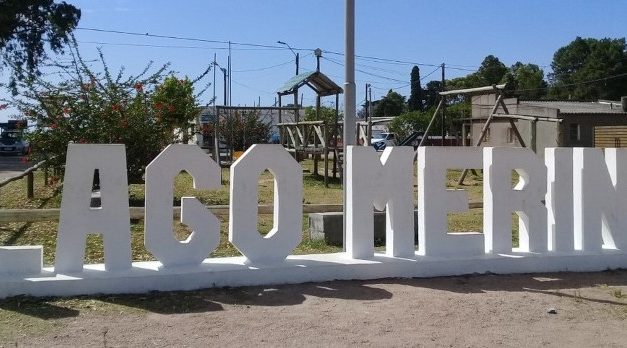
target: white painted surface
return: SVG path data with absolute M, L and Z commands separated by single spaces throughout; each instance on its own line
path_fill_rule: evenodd
M 302 238 L 302 200 L 303 193 L 302 168 L 281 145 L 260 145 L 256 144 L 249 148 L 231 167 L 230 180 L 231 184 L 230 195 L 229 241 L 253 264 L 269 264 L 283 261 L 298 245 Z M 264 238 L 257 229 L 258 183 L 259 176 L 266 168 L 274 175 L 274 201 L 273 228 Z
M 531 149 L 523 148 L 489 147 L 484 149 L 483 157 L 484 165 L 484 188 L 483 192 L 484 206 L 484 230 L 486 245 L 486 253 L 508 253 L 512 251 L 512 221 L 511 214 L 515 212 L 519 217 L 519 227 L 518 231 L 520 251 L 543 252 L 547 250 L 547 210 L 542 202 L 545 198 L 546 192 L 546 168 L 538 156 Z M 519 174 L 519 183 L 512 189 L 512 169 Z
M 160 268 L 160 262 L 135 262 L 131 270 L 120 272 L 107 272 L 102 265 L 88 265 L 82 273 L 64 275 L 51 273 L 52 268 L 44 268 L 44 274 L 38 277 L 3 277 L 0 281 L 0 298 L 22 294 L 38 296 L 64 296 L 86 294 L 142 293 L 152 291 L 190 290 L 213 287 L 264 285 L 357 279 L 373 279 L 393 277 L 426 277 L 459 275 L 490 272 L 500 274 L 568 271 L 573 272 L 598 271 L 627 267 L 627 254 L 614 250 L 604 250 L 598 253 L 580 253 L 568 255 L 557 254 L 541 255 L 530 253 L 512 253 L 504 255 L 484 255 L 479 257 L 463 258 L 417 256 L 410 258 L 394 258 L 378 253 L 371 260 L 347 259 L 345 253 L 291 256 L 284 262 L 257 268 L 246 264 L 246 258 L 239 257 L 206 259 L 200 266 L 172 268 Z
M 55 267 L 41 268 L 41 247 L 0 247 L 0 298 L 22 294 L 41 296 L 143 292 L 155 290 L 187 290 L 218 286 L 264 285 L 340 279 L 372 279 L 390 277 L 421 277 L 459 275 L 474 273 L 519 273 L 573 271 L 596 271 L 627 267 L 627 181 L 627 151 L 608 149 L 605 158 L 597 149 L 573 149 L 572 162 L 567 160 L 568 152 L 554 152 L 547 160 L 550 170 L 529 150 L 512 148 L 485 148 L 483 152 L 485 253 L 480 252 L 480 235 L 465 237 L 447 234 L 443 218 L 448 210 L 465 209 L 468 197 L 463 193 L 444 191 L 444 169 L 459 167 L 475 167 L 482 159 L 475 149 L 423 149 L 420 153 L 425 166 L 420 169 L 424 214 L 424 249 L 417 255 L 413 250 L 413 203 L 407 196 L 412 197 L 411 149 L 397 148 L 387 150 L 381 160 L 372 156 L 372 148 L 348 148 L 347 163 L 351 179 L 348 184 L 352 247 L 348 253 L 288 256 L 300 241 L 302 212 L 302 172 L 300 167 L 280 145 L 254 145 L 233 166 L 231 172 L 231 198 L 229 238 L 245 257 L 204 259 L 199 265 L 200 256 L 213 248 L 215 234 L 196 234 L 210 237 L 196 249 L 196 238 L 182 244 L 173 238 L 171 228 L 171 193 L 171 179 L 182 168 L 192 171 L 199 187 L 215 187 L 216 170 L 209 162 L 197 165 L 187 163 L 202 160 L 195 149 L 176 146 L 169 148 L 151 169 L 149 188 L 157 187 L 147 203 L 151 212 L 146 218 L 167 225 L 148 237 L 153 250 L 178 249 L 163 258 L 166 267 L 159 261 L 130 263 L 130 233 L 124 148 L 120 145 L 70 145 L 68 155 Z M 568 228 L 553 237 L 557 251 L 548 251 L 547 209 L 542 202 L 546 195 L 555 207 L 569 196 L 554 193 L 570 183 L 562 166 L 573 167 L 573 201 L 565 204 L 574 208 L 575 229 L 573 245 L 580 250 L 569 250 Z M 274 228 L 265 239 L 257 230 L 257 179 L 266 167 L 275 175 Z M 388 220 L 389 239 L 385 254 L 374 254 L 372 228 L 365 222 L 372 213 L 372 207 L 382 208 L 386 205 L 391 214 Z M 192 198 L 186 198 L 183 219 L 197 231 L 216 231 L 207 212 Z M 105 264 L 82 266 L 86 233 L 104 234 Z M 102 208 L 89 208 L 93 170 L 100 169 Z M 520 248 L 513 252 L 511 241 L 511 212 L 521 215 Z M 520 173 L 521 181 L 512 189 L 511 170 Z M 390 205 L 395 199 L 407 205 Z M 547 180 L 553 192 L 547 195 Z M 556 223 L 561 218 L 553 211 Z M 181 256 L 188 250 L 192 256 Z M 34 277 L 25 273 L 40 273 Z
M 220 167 L 205 153 L 196 145 L 174 144 L 169 146 L 150 163 L 146 169 L 145 202 L 145 247 L 166 267 L 174 266 L 195 265 L 199 264 L 219 245 L 220 237 L 220 221 L 194 197 L 181 197 L 181 222 L 189 227 L 193 231 L 186 240 L 180 241 L 175 238 L 172 222 L 173 202 L 173 185 L 174 179 L 183 169 L 192 176 L 194 189 L 217 189 L 221 188 L 220 175 Z
M 446 189 L 447 169 L 474 169 L 482 167 L 482 148 L 476 147 L 449 147 L 427 146 L 418 148 L 418 197 L 419 251 L 420 255 L 457 256 L 464 256 L 481 255 L 485 253 L 484 235 L 475 231 L 474 233 L 448 233 L 448 212 L 468 212 L 468 193 L 464 189 Z
M 572 148 L 547 148 L 545 151 L 545 164 L 547 168 L 547 192 L 545 197 L 547 212 L 548 246 L 548 250 L 560 252 L 572 252 L 574 248 L 573 199 L 573 153 Z
M 380 158 L 373 147 L 355 146 L 348 146 L 346 154 L 347 185 L 346 248 L 347 253 L 351 258 L 368 259 L 374 257 L 374 224 L 373 207 L 379 210 L 386 209 L 386 253 L 391 256 L 408 257 L 414 254 L 413 171 L 414 150 L 411 146 L 387 147 Z
M 131 268 L 130 216 L 129 209 L 125 146 L 120 144 L 69 144 L 68 147 L 59 225 L 55 258 L 55 270 L 60 273 L 80 271 L 83 267 L 84 254 L 87 235 L 91 233 L 101 234 L 103 238 L 105 266 L 110 271 L 121 271 Z M 101 200 L 101 208 L 90 208 L 94 170 L 99 169 Z
M 617 248 L 623 250 L 627 248 L 627 149 L 605 149 L 605 159 L 602 150 L 595 148 L 573 148 L 574 207 L 575 249 L 593 252 L 602 248 L 613 249 Z
M 43 260 L 43 246 L 0 246 L 0 277 L 8 275 L 19 275 L 23 276 L 30 275 L 37 275 L 42 272 Z

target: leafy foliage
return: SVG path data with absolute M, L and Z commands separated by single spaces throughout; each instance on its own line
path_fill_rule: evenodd
M 33 76 L 39 73 L 38 67 L 42 60 L 46 58 L 44 42 L 48 42 L 48 47 L 55 53 L 61 52 L 64 46 L 69 43 L 69 36 L 80 20 L 81 11 L 75 7 L 64 2 L 56 3 L 51 0 L 1 0 L 0 5 L 0 52 L 2 56 L 0 67 L 11 67 L 13 71 L 11 79 L 11 85 L 16 94 L 16 80 L 22 80 L 27 76 Z
M 336 120 L 336 113 L 335 109 L 330 107 L 324 106 L 320 106 L 320 114 L 318 117 L 315 107 L 309 106 L 304 109 L 305 115 L 305 121 L 317 121 L 319 120 L 326 121 L 327 124 L 333 124 Z M 337 120 L 340 121 L 343 119 L 343 113 L 339 112 L 337 116 Z
M 398 139 L 404 139 L 416 131 L 425 131 L 429 123 L 433 110 L 429 110 L 424 112 L 420 111 L 412 111 L 404 113 L 399 116 L 394 118 L 389 124 L 389 128 L 391 132 L 395 133 Z
M 484 59 L 477 73 L 481 81 L 485 85 L 489 85 L 496 84 L 500 83 L 507 72 L 507 67 L 496 57 L 492 55 L 487 55 Z
M 410 85 L 411 89 L 410 96 L 408 102 L 408 111 L 423 111 L 423 91 L 421 86 L 420 75 L 420 70 L 418 66 L 413 66 L 410 77 Z
M 396 92 L 389 90 L 386 96 L 383 97 L 376 106 L 374 110 L 374 117 L 384 117 L 397 116 L 401 114 L 405 111 L 406 107 L 405 97 Z
M 546 95 L 548 85 L 544 78 L 544 72 L 538 65 L 532 64 L 524 64 L 520 62 L 516 62 L 510 69 L 505 78 L 508 84 L 508 88 L 513 91 L 513 94 L 521 99 L 534 100 L 540 99 Z
M 232 112 L 221 118 L 217 128 L 219 132 L 225 140 L 229 147 L 236 151 L 244 151 L 253 144 L 262 143 L 267 143 L 270 136 L 271 124 L 262 120 L 258 111 L 248 111 L 244 112 L 236 111 Z
M 554 73 L 549 74 L 549 79 L 553 86 L 551 96 L 555 98 L 591 101 L 599 99 L 618 99 L 622 96 L 627 95 L 627 75 L 620 76 L 616 78 L 606 79 L 606 77 L 627 74 L 627 49 L 625 38 L 619 39 L 613 39 L 607 38 L 599 40 L 590 38 L 584 39 L 577 37 L 574 41 L 556 51 L 551 64 Z M 591 83 L 587 82 L 595 80 L 601 80 Z
M 129 182 L 134 183 L 140 182 L 146 165 L 167 145 L 174 140 L 172 129 L 173 119 L 167 119 L 166 111 L 176 115 L 176 106 L 195 102 L 189 100 L 189 93 L 174 95 L 166 103 L 156 91 L 163 88 L 162 83 L 168 74 L 168 64 L 153 70 L 150 63 L 138 76 L 125 76 L 122 68 L 116 75 L 111 73 L 101 52 L 100 59 L 103 73 L 96 72 L 83 62 L 77 50 L 73 49 L 74 63 L 69 67 L 60 64 L 56 67 L 64 72 L 59 76 L 67 78 L 61 82 L 49 82 L 41 78 L 33 78 L 19 83 L 21 96 L 15 98 L 15 103 L 22 113 L 36 126 L 30 135 L 30 140 L 33 147 L 32 158 L 38 160 L 47 159 L 53 167 L 61 168 L 65 162 L 68 143 L 110 143 L 126 145 Z M 173 105 L 172 110 L 164 110 L 164 105 Z
M 194 92 L 192 81 L 187 78 L 183 79 L 178 79 L 174 76 L 168 76 L 161 85 L 157 86 L 151 98 L 151 101 L 156 109 L 156 115 L 164 127 L 170 129 L 172 134 L 186 143 L 190 136 L 190 130 L 195 117 L 199 111 Z

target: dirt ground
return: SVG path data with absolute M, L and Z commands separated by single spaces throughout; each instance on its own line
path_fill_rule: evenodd
M 489 275 L 424 279 L 391 279 L 367 281 L 342 281 L 268 287 L 251 287 L 112 297 L 86 297 L 45 304 L 59 308 L 52 309 L 53 325 L 43 333 L 24 335 L 16 331 L 13 338 L 0 344 L 7 347 L 24 346 L 93 346 L 97 347 L 138 346 L 363 346 L 472 347 L 492 346 L 627 347 L 627 270 L 595 273 L 570 273 L 503 276 Z M 34 315 L 37 311 L 26 311 L 26 306 L 13 303 L 2 308 Z

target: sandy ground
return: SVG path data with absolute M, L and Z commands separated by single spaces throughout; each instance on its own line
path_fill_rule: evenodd
M 524 275 L 506 276 L 490 275 L 425 279 L 391 279 L 368 281 L 344 281 L 263 287 L 219 289 L 167 294 L 170 298 L 185 299 L 185 309 L 168 306 L 169 301 L 159 302 L 164 295 L 124 296 L 109 299 L 115 304 L 133 307 L 133 311 L 122 313 L 79 311 L 73 316 L 57 319 L 58 329 L 41 336 L 22 337 L 12 342 L 4 342 L 5 346 L 219 346 L 394 346 L 459 347 L 506 346 L 525 347 L 549 346 L 562 347 L 627 347 L 627 270 L 596 273 Z M 551 308 L 555 308 L 556 314 L 548 313 Z

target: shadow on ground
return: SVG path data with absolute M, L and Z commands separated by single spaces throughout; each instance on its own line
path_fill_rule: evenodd
M 613 270 L 601 272 L 577 273 L 562 272 L 564 273 L 504 275 L 497 275 L 493 274 L 430 278 L 402 279 L 387 279 L 373 282 L 377 283 L 400 284 L 405 285 L 459 293 L 483 293 L 493 291 L 522 292 L 539 293 L 563 297 L 571 297 L 579 300 L 627 306 L 627 294 L 617 293 L 617 301 L 605 300 L 583 297 L 562 292 L 561 290 L 574 290 L 584 288 L 602 286 L 606 287 L 627 286 L 627 270 Z
M 155 292 L 144 294 L 101 296 L 82 296 L 71 298 L 72 304 L 64 305 L 64 299 L 54 298 L 36 298 L 20 296 L 0 301 L 0 309 L 16 312 L 45 319 L 72 317 L 79 315 L 79 310 L 72 308 L 82 301 L 87 301 L 104 306 L 111 304 L 162 314 L 200 313 L 224 310 L 223 305 L 262 306 L 291 306 L 303 303 L 308 296 L 353 301 L 373 301 L 390 299 L 394 294 L 376 286 L 382 284 L 393 284 L 469 294 L 497 291 L 541 293 L 563 297 L 570 297 L 585 301 L 627 306 L 627 294 L 618 294 L 616 301 L 590 298 L 569 294 L 562 291 L 599 286 L 615 287 L 620 286 L 627 286 L 627 270 L 619 270 L 594 273 L 564 273 L 509 275 L 477 275 L 416 279 L 388 279 L 361 281 L 338 281 L 275 286 L 208 289 L 195 291 Z
M 18 296 L 9 299 L 0 301 L 0 309 L 23 314 L 46 320 L 51 319 L 59 319 L 78 316 L 81 312 L 75 309 L 59 306 L 49 301 L 49 299 L 45 299 L 23 296 Z

